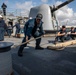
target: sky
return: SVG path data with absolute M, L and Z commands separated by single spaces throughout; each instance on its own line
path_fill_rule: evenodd
M 51 6 L 54 5 L 56 6 L 62 3 L 63 2 L 67 1 L 65 0 L 0 0 L 0 6 L 1 6 L 3 2 L 7 5 L 7 12 L 15 13 L 17 15 L 18 14 L 24 16 L 28 16 L 29 14 L 30 8 L 35 7 L 33 6 L 38 6 L 42 4 L 47 4 Z M 74 0 L 74 1 L 63 7 L 56 11 L 56 15 L 60 23 L 61 24 L 74 25 L 76 25 L 76 0 Z

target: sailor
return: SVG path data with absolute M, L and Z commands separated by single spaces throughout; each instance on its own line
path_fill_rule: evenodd
M 4 36 L 6 29 L 7 31 L 7 26 L 1 15 L 0 16 L 0 41 L 3 41 L 4 40 Z
M 16 27 L 15 36 L 16 37 L 19 32 L 20 34 L 20 28 L 21 30 L 20 25 L 17 21 L 13 27 Z
M 66 29 L 67 28 L 63 25 L 61 29 L 59 30 L 55 39 L 55 43 L 59 42 L 58 41 L 59 39 L 62 43 L 63 42 L 66 40 L 67 35 L 65 34 L 67 34 Z
M 42 36 L 44 33 L 42 25 L 44 23 L 42 21 L 43 15 L 39 13 L 40 14 L 37 14 L 36 18 L 30 19 L 25 23 L 24 30 L 24 34 L 25 36 L 22 42 L 22 43 L 25 42 L 31 38 L 32 35 L 35 39 L 36 38 Z M 38 50 L 36 49 L 41 50 L 45 49 L 40 46 L 41 40 L 41 38 L 38 39 L 36 39 L 36 45 L 35 49 Z M 23 44 L 25 45 L 21 45 L 18 51 L 18 56 L 23 56 L 23 50 L 25 46 L 26 48 L 27 44 Z
M 7 28 L 8 28 L 7 32 L 9 37 L 10 38 L 12 30 L 12 27 L 10 23 L 9 22 Z
M 73 27 L 71 27 L 71 30 L 70 33 L 71 31 L 70 36 L 73 40 L 75 40 L 76 34 L 76 29 Z

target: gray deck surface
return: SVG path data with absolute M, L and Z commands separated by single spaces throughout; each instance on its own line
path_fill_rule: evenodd
M 48 45 L 49 46 L 52 44 L 47 41 L 50 41 L 54 39 L 54 37 L 45 37 L 47 38 L 42 38 L 41 46 L 45 48 L 44 50 L 36 50 L 34 49 L 35 45 L 35 41 L 30 42 L 30 44 L 28 44 L 28 46 L 24 49 L 23 53 L 23 57 L 19 57 L 17 54 L 18 50 L 19 47 L 13 48 L 13 46 L 11 50 L 12 56 L 13 70 L 14 68 L 16 72 L 17 71 L 20 75 L 76 75 L 76 45 L 69 46 L 63 50 L 62 51 L 58 51 L 50 50 L 46 49 Z M 6 36 L 5 41 L 9 40 L 8 41 L 8 42 L 12 42 L 15 44 L 13 45 L 17 45 L 21 43 L 22 39 L 23 38 L 12 38 L 14 37 L 8 38 Z

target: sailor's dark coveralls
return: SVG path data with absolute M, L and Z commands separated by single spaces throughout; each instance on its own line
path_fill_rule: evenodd
M 58 41 L 58 39 L 62 41 L 63 43 L 65 39 L 66 41 L 66 35 L 64 35 L 62 36 L 57 36 L 55 39 L 55 41 Z M 58 32 L 60 32 L 60 34 L 65 33 L 66 34 L 66 29 L 64 32 L 61 28 Z
M 29 40 L 30 39 L 32 35 L 35 39 L 36 38 L 44 34 L 43 27 L 42 26 L 43 22 L 41 21 L 39 25 L 37 25 L 35 17 L 34 19 L 31 19 L 27 21 L 24 27 L 24 34 L 25 36 L 22 42 L 22 43 L 25 42 L 26 42 L 26 37 L 27 35 Z M 19 49 L 19 52 L 22 52 L 25 46 L 26 48 L 27 44 L 23 44 L 25 45 L 21 45 Z M 41 39 L 42 38 L 40 38 L 36 40 L 36 47 L 38 47 L 40 45 Z
M 16 28 L 15 37 L 16 35 L 16 34 L 20 32 L 20 24 L 18 23 L 16 24 L 12 27 L 16 27 Z
M 4 39 L 4 35 L 7 28 L 7 26 L 4 21 L 5 20 L 0 20 L 0 41 L 3 41 Z
M 70 34 L 70 37 L 74 40 L 76 36 L 76 34 Z M 76 29 L 75 29 L 72 31 L 71 29 L 71 33 L 75 33 L 76 31 Z

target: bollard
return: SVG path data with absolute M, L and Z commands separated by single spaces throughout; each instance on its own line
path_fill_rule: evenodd
M 0 75 L 13 75 L 12 62 L 11 53 L 10 49 L 11 51 L 11 46 L 14 44 L 10 42 L 0 42 Z

